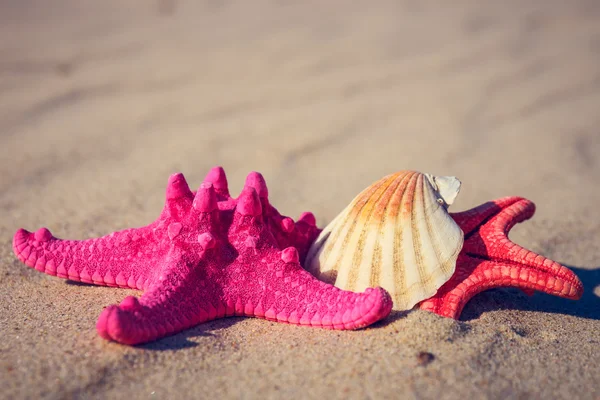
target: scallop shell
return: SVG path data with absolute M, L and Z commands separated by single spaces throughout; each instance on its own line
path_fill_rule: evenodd
M 439 177 L 412 171 L 402 171 L 384 177 L 364 190 L 323 230 L 310 249 L 305 262 L 307 270 L 318 278 L 345 290 L 362 291 L 369 287 L 381 286 L 392 295 L 395 310 L 408 310 L 419 302 L 432 296 L 454 274 L 457 258 L 463 243 L 463 232 L 448 213 L 447 208 L 455 200 L 460 188 L 460 181 L 454 177 Z

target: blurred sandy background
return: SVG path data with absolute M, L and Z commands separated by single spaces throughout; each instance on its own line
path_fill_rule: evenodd
M 0 398 L 290 398 L 538 398 L 599 399 L 600 391 L 600 1 L 579 1 L 538 0 L 476 1 L 411 0 L 387 2 L 195 1 L 0 1 Z M 464 183 L 454 211 L 507 195 L 523 195 L 538 204 L 535 218 L 513 229 L 512 240 L 573 268 L 586 286 L 582 300 L 574 302 L 536 293 L 532 298 L 512 289 L 484 292 L 468 304 L 459 323 L 420 311 L 394 316 L 372 328 L 355 332 L 332 332 L 239 318 L 214 321 L 143 347 L 133 348 L 106 342 L 95 333 L 95 322 L 102 308 L 138 292 L 76 284 L 40 274 L 17 261 L 10 248 L 15 229 L 47 226 L 60 238 L 87 238 L 151 222 L 161 210 L 168 174 L 182 170 L 192 187 L 197 187 L 211 166 L 224 165 L 235 196 L 252 169 L 265 174 L 273 203 L 287 216 L 313 210 L 321 226 L 330 221 L 359 191 L 385 174 L 406 168 L 459 177 Z M 419 352 L 433 353 L 434 360 L 421 366 Z

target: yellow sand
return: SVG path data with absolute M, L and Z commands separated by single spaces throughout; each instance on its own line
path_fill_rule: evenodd
M 144 1 L 0 1 L 0 398 L 291 398 L 536 398 L 597 399 L 600 395 L 600 5 L 599 1 L 427 1 L 353 2 L 331 1 L 298 2 Z M 75 284 L 34 271 L 16 260 L 11 251 L 12 234 L 19 226 L 33 230 L 45 225 L 62 238 L 87 238 L 151 222 L 161 210 L 168 174 L 181 170 L 195 188 L 211 166 L 221 164 L 228 172 L 233 195 L 238 194 L 246 174 L 254 169 L 265 174 L 273 203 L 285 214 L 296 217 L 305 209 L 316 213 L 320 227 L 329 221 L 362 189 L 385 175 L 403 168 L 459 177 L 464 184 L 453 210 L 460 210 L 497 197 L 517 194 L 534 200 L 539 208 L 534 219 L 513 229 L 514 241 L 572 267 L 586 285 L 583 299 L 577 303 L 537 293 L 531 298 L 515 290 L 492 290 L 473 299 L 459 323 L 421 311 L 392 316 L 374 328 L 353 332 L 337 332 L 284 325 L 256 319 L 231 318 L 208 323 L 144 347 L 134 348 L 107 342 L 96 335 L 95 322 L 103 307 L 139 292 Z

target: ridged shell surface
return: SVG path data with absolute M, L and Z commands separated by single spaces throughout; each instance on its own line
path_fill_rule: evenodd
M 369 287 L 381 286 L 392 295 L 395 310 L 408 310 L 419 302 L 432 296 L 454 273 L 458 256 L 463 244 L 463 232 L 447 212 L 447 208 L 454 200 L 460 188 L 460 181 L 453 177 L 439 177 L 412 171 L 402 171 L 382 178 L 361 192 L 321 233 L 309 250 L 305 263 L 306 269 L 318 278 L 345 290 L 362 291 Z

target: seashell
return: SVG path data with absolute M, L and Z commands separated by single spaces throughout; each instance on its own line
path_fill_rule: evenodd
M 434 295 L 437 291 L 454 273 L 458 256 L 463 244 L 463 232 L 446 210 L 454 201 L 460 189 L 460 181 L 454 177 L 439 177 L 412 171 L 401 171 L 383 178 L 364 190 L 322 231 L 309 250 L 305 263 L 306 269 L 318 278 L 346 290 L 361 291 L 369 287 L 381 286 L 389 292 L 393 299 L 395 310 L 408 310 L 421 301 Z

